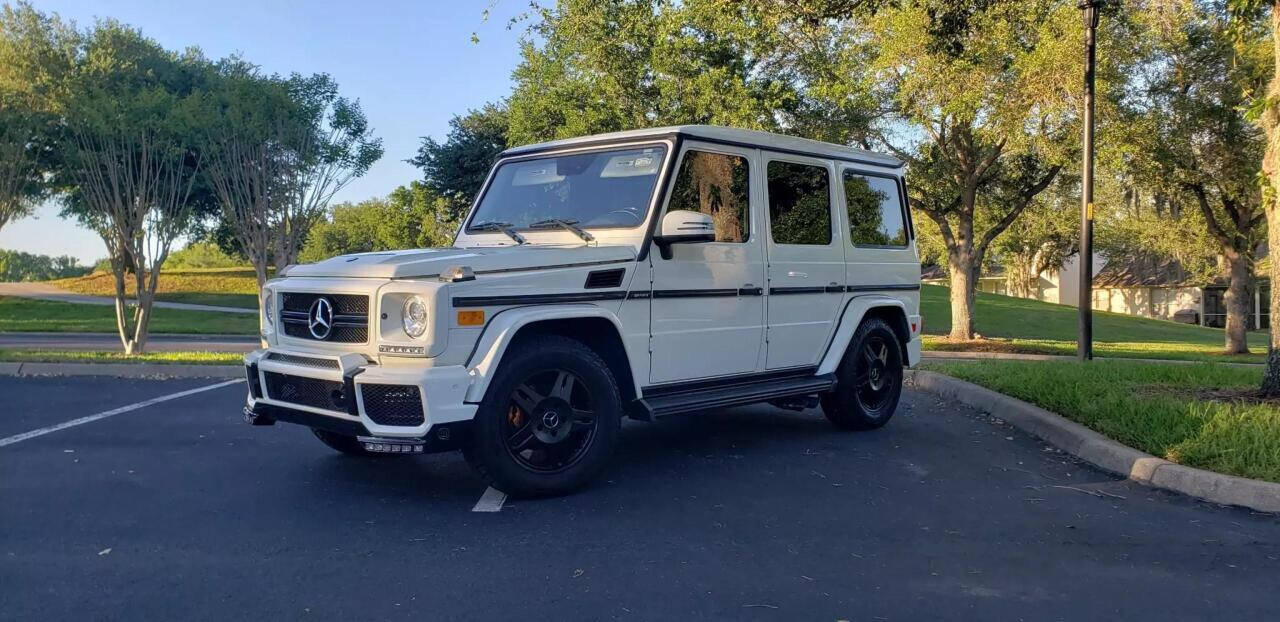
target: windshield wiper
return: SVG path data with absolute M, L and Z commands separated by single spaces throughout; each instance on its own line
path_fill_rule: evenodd
M 520 245 L 526 244 L 525 238 L 515 231 L 511 223 L 495 221 L 487 221 L 480 223 L 472 224 L 469 229 L 481 231 L 497 231 L 503 233 Z
M 529 229 L 536 229 L 557 227 L 562 228 L 573 233 L 586 242 L 592 242 L 595 238 L 591 234 L 576 226 L 579 221 L 575 220 L 555 219 L 547 219 L 529 224 Z

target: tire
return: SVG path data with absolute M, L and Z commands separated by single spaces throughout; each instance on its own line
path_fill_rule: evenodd
M 354 437 L 315 428 L 312 428 L 312 432 L 322 443 L 335 450 L 344 454 L 356 456 L 367 456 L 380 457 L 388 454 L 382 454 L 370 452 L 364 449 L 363 445 Z
M 489 485 L 513 497 L 540 497 L 566 494 L 584 486 L 603 471 L 615 448 L 621 423 L 622 404 L 616 382 L 604 359 L 577 340 L 555 335 L 539 335 L 521 341 L 509 349 L 476 413 L 472 437 L 462 451 L 470 465 Z
M 822 410 L 829 421 L 837 427 L 850 430 L 871 430 L 885 425 L 893 415 L 900 399 L 903 380 L 902 348 L 900 340 L 890 326 L 881 318 L 870 318 L 863 322 L 854 335 L 836 372 L 837 382 L 835 389 L 821 396 Z

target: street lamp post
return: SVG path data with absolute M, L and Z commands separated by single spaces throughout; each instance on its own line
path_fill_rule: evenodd
M 1092 315 L 1091 311 L 1093 267 L 1092 261 L 1093 225 L 1093 210 L 1094 132 L 1096 31 L 1098 23 L 1098 11 L 1102 0 L 1083 0 L 1079 6 L 1083 13 L 1085 29 L 1085 45 L 1084 142 L 1080 241 L 1079 245 L 1080 283 L 1078 302 L 1079 316 L 1079 328 L 1077 356 L 1081 362 L 1093 359 L 1092 344 Z

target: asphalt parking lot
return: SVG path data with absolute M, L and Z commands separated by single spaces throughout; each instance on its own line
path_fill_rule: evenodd
M 0 619 L 407 619 L 634 620 L 1195 619 L 1276 619 L 1280 611 L 1280 518 L 1213 506 L 1110 477 L 968 409 L 909 391 L 896 419 L 882 431 L 854 434 L 831 429 L 820 415 L 751 407 L 626 425 L 615 466 L 604 480 L 582 493 L 559 499 L 507 502 L 499 512 L 473 512 L 485 489 L 458 455 L 358 459 L 335 454 L 297 426 L 249 427 L 240 420 L 244 386 L 236 383 L 0 446 Z M 209 380 L 126 380 L 102 378 L 0 378 L 0 439 L 217 382 Z

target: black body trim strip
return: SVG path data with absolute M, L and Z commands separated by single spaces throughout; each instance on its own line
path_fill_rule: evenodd
M 825 293 L 829 292 L 828 288 L 821 286 L 809 286 L 807 287 L 771 287 L 769 291 L 770 295 L 804 294 Z M 843 293 L 843 287 L 841 287 L 840 292 Z
M 656 290 L 652 291 L 652 298 L 680 298 L 703 297 L 735 297 L 739 295 L 739 289 L 675 289 L 673 290 Z
M 742 288 L 738 289 L 738 296 L 762 296 L 764 292 L 763 288 L 759 287 L 752 287 L 750 288 Z
M 453 307 L 528 305 L 611 300 L 623 300 L 627 294 L 623 291 L 611 291 L 609 292 L 595 292 L 529 295 L 497 296 L 454 297 L 451 302 Z
M 918 284 L 896 284 L 874 285 L 852 285 L 845 287 L 848 292 L 888 291 L 918 291 L 922 287 Z
M 648 299 L 652 297 L 652 292 L 648 290 L 638 290 L 629 292 L 627 296 L 628 299 Z

